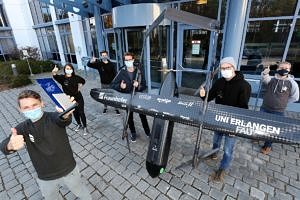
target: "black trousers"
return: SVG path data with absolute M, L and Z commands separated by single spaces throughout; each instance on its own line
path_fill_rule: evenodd
M 84 128 L 85 127 L 87 126 L 86 123 L 86 117 L 84 111 L 84 101 L 83 97 L 81 93 L 80 92 L 77 96 L 76 94 L 75 100 L 78 104 L 78 105 L 75 109 L 73 113 L 75 119 L 78 125 L 82 124 Z
M 135 139 L 136 137 L 136 131 L 134 123 L 133 114 L 133 112 L 130 112 L 128 121 L 129 127 L 130 130 L 133 138 Z M 142 114 L 139 114 L 140 120 L 141 118 L 142 125 L 144 129 L 146 135 L 149 135 L 150 134 L 150 130 L 147 120 L 146 115 Z

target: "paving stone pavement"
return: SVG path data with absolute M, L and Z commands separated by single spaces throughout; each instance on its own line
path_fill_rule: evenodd
M 131 199 L 146 200 L 154 199 L 158 200 L 171 199 L 189 200 L 198 199 L 204 200 L 213 199 L 223 200 L 236 199 L 257 199 L 300 200 L 300 147 L 279 144 L 275 144 L 271 153 L 267 155 L 259 154 L 261 142 L 253 145 L 249 139 L 238 138 L 235 148 L 234 159 L 229 170 L 227 171 L 224 183 L 214 183 L 209 181 L 209 176 L 218 166 L 222 152 L 217 161 L 206 160 L 201 161 L 197 169 L 193 169 L 190 165 L 179 169 L 175 169 L 179 164 L 192 158 L 197 132 L 197 128 L 185 125 L 176 124 L 174 130 L 168 165 L 165 173 L 154 179 L 149 176 L 145 168 L 145 160 L 149 141 L 144 134 L 139 118 L 135 120 L 138 134 L 137 142 L 131 144 L 132 153 L 128 153 L 126 142 L 121 139 L 122 125 L 125 114 L 123 110 L 120 117 L 116 115 L 113 108 L 109 108 L 107 115 L 102 113 L 103 106 L 89 96 L 90 89 L 99 86 L 99 80 L 90 74 L 83 89 L 85 104 L 85 109 L 88 121 L 89 135 L 85 136 L 81 133 L 74 132 L 75 124 L 71 124 L 67 129 L 74 155 L 83 177 L 94 199 L 108 200 Z M 36 180 L 37 176 L 26 150 L 26 148 L 6 157 L 0 152 L 0 200 L 11 199 L 42 199 Z M 45 110 L 54 112 L 54 105 L 48 97 L 36 83 L 22 88 L 7 90 L 0 93 L 0 141 L 10 135 L 10 128 L 24 120 L 17 108 L 16 100 L 18 93 L 24 89 L 31 89 L 41 92 L 46 105 Z M 201 145 L 203 149 L 211 149 L 212 131 L 204 130 Z M 66 188 L 61 186 L 60 192 L 65 199 L 72 200 L 77 198 Z M 299 118 L 299 113 L 290 113 L 291 116 Z M 43 74 L 32 78 L 51 76 L 49 74 Z M 152 118 L 148 116 L 148 122 L 152 124 Z

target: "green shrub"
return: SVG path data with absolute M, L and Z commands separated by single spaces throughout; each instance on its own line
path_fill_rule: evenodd
M 27 61 L 25 60 L 16 60 L 12 61 L 6 62 L 1 62 L 0 65 L 0 74 L 7 74 L 12 75 L 11 63 L 12 64 L 16 64 L 18 74 L 25 74 L 29 75 L 30 73 Z M 51 72 L 54 67 L 54 66 L 53 62 L 49 61 L 41 61 L 29 60 L 29 63 L 31 67 L 32 71 L 33 74 L 37 74 L 45 72 Z
M 27 61 L 25 60 L 12 60 L 14 61 L 4 62 L 0 62 L 0 84 L 7 84 L 11 87 L 19 87 L 27 85 L 32 83 L 32 82 L 29 78 L 30 72 Z M 32 71 L 33 74 L 37 74 L 45 72 L 49 72 L 53 70 L 54 64 L 50 61 L 43 61 L 29 60 L 29 61 Z M 11 64 L 16 64 L 17 72 L 18 72 L 18 76 L 13 76 L 12 67 L 11 69 Z
M 33 82 L 29 79 L 28 75 L 19 75 L 17 76 L 12 76 L 11 79 L 11 83 L 10 85 L 12 88 L 19 87 L 31 84 Z

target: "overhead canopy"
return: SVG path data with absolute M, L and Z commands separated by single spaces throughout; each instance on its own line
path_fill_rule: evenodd
M 118 6 L 130 3 L 130 0 L 104 0 L 106 1 L 100 0 L 37 0 L 53 6 L 56 8 L 62 9 L 68 12 L 74 13 L 84 17 L 88 17 L 93 16 L 95 11 L 95 7 L 99 8 L 101 14 L 109 12 L 111 12 L 112 7 Z
M 169 19 L 169 20 L 185 24 L 191 25 L 197 28 L 208 30 L 216 32 L 220 32 L 219 27 L 219 23 L 217 20 L 206 17 L 201 16 L 184 11 L 179 10 L 172 8 L 166 8 L 160 15 L 152 24 L 146 31 L 145 36 L 147 37 L 153 29 L 159 25 L 164 19 Z

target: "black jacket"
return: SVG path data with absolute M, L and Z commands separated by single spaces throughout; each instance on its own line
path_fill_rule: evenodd
M 99 76 L 100 74 L 101 83 L 106 84 L 110 84 L 116 75 L 116 72 L 115 67 L 112 62 L 111 63 L 108 59 L 108 63 L 104 63 L 103 61 L 95 60 L 97 61 L 93 63 L 89 62 L 87 64 L 88 67 L 98 70 Z
M 131 93 L 133 89 L 133 80 L 132 81 L 125 66 L 119 72 L 113 81 L 111 85 L 111 88 L 120 92 L 125 93 Z M 146 89 L 146 81 L 143 74 L 140 69 L 135 68 L 135 70 L 133 73 L 133 79 L 135 79 L 137 74 L 138 76 L 137 81 L 139 82 L 139 86 L 135 90 L 140 92 Z M 126 88 L 124 89 L 121 88 L 120 85 L 122 81 L 123 80 L 126 84 Z
M 209 92 L 208 101 L 215 99 L 215 103 L 218 104 L 226 105 L 248 109 L 248 103 L 250 98 L 251 92 L 251 87 L 249 83 L 245 80 L 244 81 L 244 77 L 242 73 L 238 71 L 236 71 L 236 76 L 231 79 L 230 81 L 226 81 L 225 78 L 221 78 L 217 80 L 216 81 L 212 86 L 212 87 Z
M 63 92 L 75 98 L 75 100 L 83 98 L 82 97 L 81 93 L 82 92 L 78 91 L 78 83 L 85 84 L 85 79 L 77 75 L 74 75 L 70 77 L 66 77 L 65 75 L 53 75 L 53 77 L 56 81 L 62 85 Z
M 26 147 L 34 167 L 37 173 L 39 178 L 43 180 L 52 180 L 63 177 L 71 172 L 75 168 L 76 164 L 66 131 L 65 127 L 71 123 L 72 116 L 65 120 L 60 119 L 58 113 L 44 112 L 42 118 L 36 122 L 32 123 L 31 120 L 27 120 L 19 124 L 15 127 L 18 135 L 23 135 L 26 145 Z M 0 146 L 2 152 L 5 154 L 14 153 L 12 152 L 8 152 L 7 147 L 10 137 L 3 140 Z

